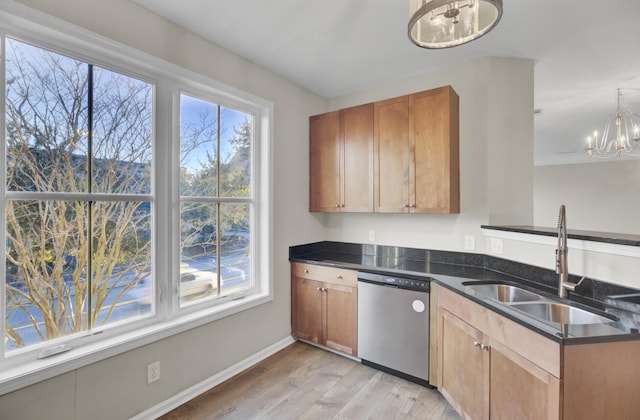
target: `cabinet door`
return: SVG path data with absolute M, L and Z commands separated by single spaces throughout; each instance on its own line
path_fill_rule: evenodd
M 502 419 L 506 420 L 515 419 L 546 419 L 551 420 L 560 418 L 560 380 L 536 365 L 499 343 L 492 343 L 491 348 L 490 377 L 490 419 Z
M 326 283 L 324 284 L 325 292 L 326 305 L 325 346 L 353 355 L 357 355 L 357 288 Z
M 489 351 L 480 349 L 476 343 L 482 343 L 483 337 L 482 333 L 445 310 L 438 308 L 439 325 L 438 368 L 438 380 L 440 392 L 463 417 L 479 420 L 489 418 L 489 371 L 490 355 Z
M 339 211 L 341 202 L 340 192 L 341 162 L 340 131 L 340 111 L 310 117 L 309 137 L 310 157 L 310 174 L 309 207 L 310 211 L 326 212 Z
M 292 278 L 292 287 L 294 291 L 292 295 L 292 331 L 293 335 L 306 340 L 318 343 L 322 343 L 323 339 L 322 333 L 323 327 L 323 300 L 322 283 L 317 281 L 299 278 Z
M 408 164 L 410 155 L 409 143 L 408 106 L 408 96 L 400 97 L 374 103 L 374 150 L 375 212 L 409 212 L 409 192 L 408 188 L 409 170 Z
M 342 126 L 341 133 L 344 157 L 343 162 L 341 186 L 342 190 L 341 211 L 354 212 L 373 212 L 373 104 L 366 104 L 342 110 Z
M 409 200 L 412 205 L 411 212 L 424 213 L 459 213 L 459 207 L 458 96 L 449 86 L 415 94 L 409 95 L 409 144 L 412 151 L 409 179 Z

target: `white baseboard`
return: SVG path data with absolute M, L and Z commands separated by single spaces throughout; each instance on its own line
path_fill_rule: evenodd
M 290 335 L 272 345 L 256 353 L 220 372 L 206 379 L 160 403 L 132 417 L 131 420 L 145 420 L 158 418 L 203 393 L 238 374 L 279 351 L 292 344 L 295 341 Z

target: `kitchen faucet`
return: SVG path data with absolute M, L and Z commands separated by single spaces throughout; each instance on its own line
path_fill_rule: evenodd
M 584 281 L 585 277 L 582 277 L 578 283 L 573 283 L 568 281 L 569 274 L 568 269 L 568 263 L 567 259 L 568 253 L 567 238 L 566 215 L 565 205 L 561 205 L 560 208 L 558 218 L 558 240 L 556 252 L 556 272 L 559 276 L 558 295 L 563 298 L 568 298 L 568 290 L 572 291 Z

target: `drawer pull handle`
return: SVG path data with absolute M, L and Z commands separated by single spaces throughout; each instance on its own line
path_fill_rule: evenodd
M 337 280 L 338 279 L 342 279 L 343 278 L 342 275 L 338 275 L 340 274 L 336 275 Z
M 308 275 L 309 271 L 308 269 L 304 269 L 304 273 L 307 273 Z

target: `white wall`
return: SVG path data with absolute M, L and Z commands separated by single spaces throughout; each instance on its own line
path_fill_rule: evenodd
M 640 235 L 640 160 L 613 160 L 596 160 L 592 163 L 546 166 L 536 166 L 534 172 L 534 223 L 538 226 L 555 226 L 559 206 L 564 203 L 567 207 L 568 227 L 574 229 L 589 230 Z
M 23 0 L 22 3 L 116 41 L 166 60 L 274 103 L 273 169 L 274 173 L 273 212 L 274 301 L 238 314 L 59 376 L 0 397 L 0 419 L 116 419 L 127 418 L 146 409 L 290 335 L 290 273 L 288 261 L 288 246 L 323 239 L 323 226 L 307 212 L 308 194 L 308 116 L 325 111 L 327 104 L 325 100 L 152 14 L 128 0 L 55 0 Z M 159 359 L 162 365 L 162 379 L 151 385 L 146 384 L 146 364 Z
M 543 166 L 535 166 L 534 171 L 534 225 L 555 228 L 560 204 L 565 204 L 567 208 L 567 224 L 570 229 L 587 230 L 640 235 L 640 218 L 638 214 L 640 207 L 640 195 L 637 190 L 640 183 L 640 161 L 634 160 L 620 161 L 612 160 L 604 161 L 600 160 L 589 163 Z M 633 257 L 575 250 L 570 248 L 569 267 L 571 273 L 588 276 L 612 283 L 636 288 L 640 288 L 640 258 Z M 509 254 L 517 256 L 526 253 L 533 264 L 552 268 L 553 254 L 553 247 L 540 245 L 536 246 L 515 241 L 509 248 Z

